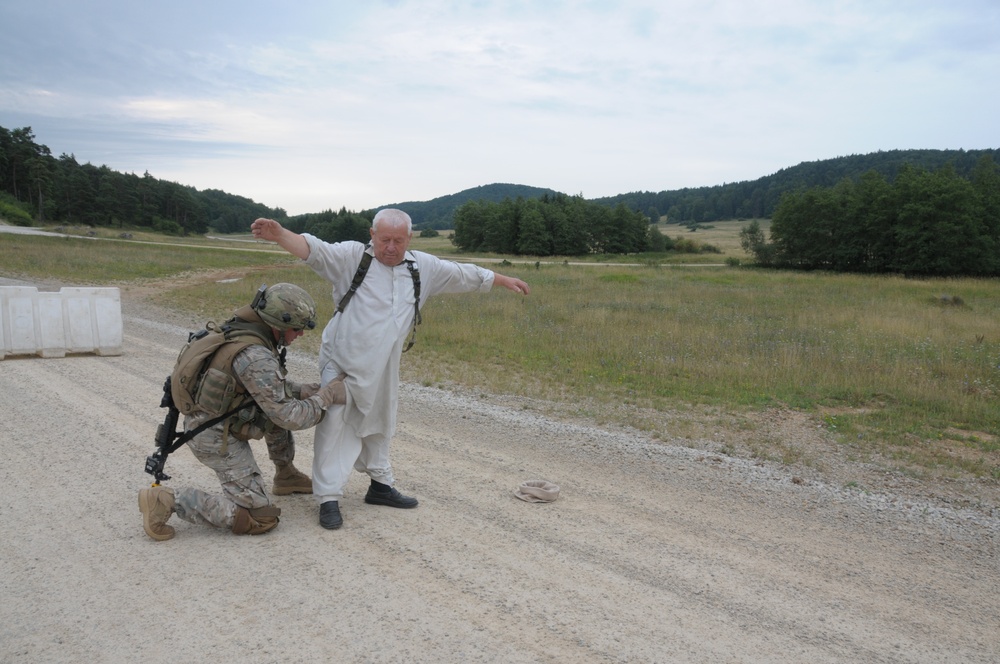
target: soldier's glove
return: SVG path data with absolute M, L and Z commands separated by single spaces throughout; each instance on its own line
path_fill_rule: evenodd
M 300 387 L 300 399 L 305 400 L 316 394 L 319 390 L 321 386 L 317 383 L 310 383 L 308 384 L 302 384 Z
M 316 395 L 320 397 L 324 408 L 337 404 L 346 404 L 346 390 L 343 383 L 344 378 L 346 378 L 346 374 L 342 373 L 335 379 L 326 385 L 320 388 Z

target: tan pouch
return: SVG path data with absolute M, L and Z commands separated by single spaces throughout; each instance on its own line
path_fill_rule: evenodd
M 215 368 L 209 368 L 203 375 L 197 390 L 196 399 L 198 406 L 211 415 L 220 415 L 228 411 L 232 406 L 236 393 L 237 384 L 235 378 Z

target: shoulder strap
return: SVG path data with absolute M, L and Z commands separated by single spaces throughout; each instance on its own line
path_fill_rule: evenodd
M 234 316 L 219 328 L 225 333 L 227 342 L 239 337 L 252 335 L 257 338 L 267 347 L 272 350 L 276 348 L 277 344 L 270 327 L 256 316 L 256 312 L 252 312 L 253 318 L 243 309 L 236 311 Z
M 225 332 L 227 341 L 232 341 L 240 337 L 253 336 L 260 340 L 262 344 L 277 355 L 282 372 L 284 371 L 287 348 L 276 341 L 273 335 L 272 328 L 263 321 L 256 312 L 249 307 L 243 307 L 235 312 L 235 314 L 221 329 Z M 250 341 L 242 343 L 240 350 L 256 342 Z M 233 352 L 229 361 L 235 356 L 237 352 Z
M 362 257 L 352 281 L 351 285 L 338 304 L 336 311 L 342 313 L 364 279 L 369 268 L 373 256 L 366 250 Z
M 218 349 L 205 368 L 211 367 L 231 375 L 236 376 L 232 372 L 231 367 L 236 355 L 251 345 L 263 345 L 257 336 L 246 332 L 245 334 L 236 334 L 231 337 L 227 335 L 227 342 Z
M 407 345 L 402 352 L 406 352 L 415 344 L 417 325 L 421 324 L 420 303 L 420 279 L 418 265 L 412 260 L 406 260 L 407 266 L 413 280 L 414 296 L 415 300 L 414 304 L 415 308 L 412 330 Z
M 362 257 L 348 290 L 337 305 L 336 312 L 342 314 L 348 304 L 363 281 L 372 262 L 372 254 L 368 253 L 367 248 L 371 246 L 369 242 Z M 412 260 L 406 260 L 407 267 L 413 280 L 415 307 L 412 331 L 408 343 L 403 352 L 407 351 L 414 345 L 416 336 L 416 326 L 421 323 L 420 304 L 420 279 L 418 265 Z

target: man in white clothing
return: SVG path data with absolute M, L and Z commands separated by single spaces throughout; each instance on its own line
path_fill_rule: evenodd
M 331 282 L 335 301 L 349 291 L 364 253 L 373 255 L 367 274 L 345 308 L 334 314 L 323 332 L 319 363 L 323 386 L 343 373 L 348 403 L 330 408 L 314 433 L 313 491 L 320 505 L 320 524 L 327 529 L 337 529 L 344 523 L 338 506 L 352 469 L 368 474 L 372 481 L 365 498 L 366 503 L 402 508 L 415 508 L 419 501 L 396 490 L 389 457 L 389 444 L 396 427 L 400 358 L 418 316 L 417 306 L 439 293 L 487 292 L 496 284 L 525 296 L 531 291 L 525 282 L 474 265 L 445 261 L 424 252 L 407 251 L 412 235 L 411 219 L 403 210 L 382 209 L 374 216 L 369 246 L 355 241 L 328 243 L 308 234 L 296 234 L 270 219 L 256 219 L 251 226 L 254 237 L 275 242 L 291 254 L 305 261 L 315 272 Z M 415 298 L 414 266 L 419 274 L 419 303 Z

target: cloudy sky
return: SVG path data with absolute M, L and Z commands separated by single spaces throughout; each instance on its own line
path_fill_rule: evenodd
M 1000 147 L 1000 2 L 996 0 L 535 0 L 169 0 L 0 0 L 0 127 L 33 127 L 37 142 L 95 165 L 238 194 L 294 214 L 341 208 L 360 210 L 396 202 L 425 200 L 494 182 L 532 185 L 593 198 L 640 190 L 657 191 L 755 179 L 802 162 L 894 149 L 979 149 Z

